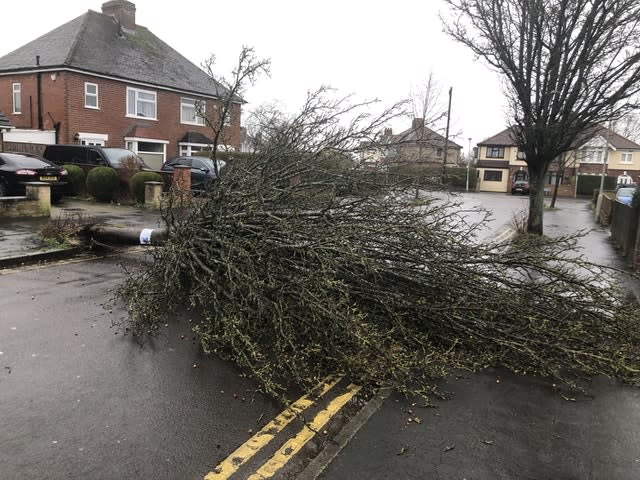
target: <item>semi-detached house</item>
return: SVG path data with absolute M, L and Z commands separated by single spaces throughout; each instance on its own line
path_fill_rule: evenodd
M 15 128 L 4 139 L 7 145 L 17 142 L 36 144 L 57 143 L 126 147 L 141 155 L 152 168 L 159 168 L 166 159 L 179 154 L 189 155 L 208 146 L 211 142 L 212 133 L 198 111 L 215 120 L 220 107 L 219 98 L 226 91 L 204 72 L 144 27 L 135 24 L 135 4 L 124 0 L 113 0 L 103 4 L 101 13 L 90 11 L 0 58 L 0 109 Z M 222 136 L 224 144 L 239 150 L 241 103 L 239 98 L 233 105 Z
M 640 145 L 604 127 L 598 126 L 587 131 L 577 140 L 573 149 L 564 155 L 564 169 L 560 168 L 558 161 L 553 161 L 545 178 L 545 188 L 549 190 L 556 184 L 559 175 L 559 195 L 573 195 L 581 176 L 600 175 L 604 172 L 609 176 L 622 177 L 629 177 L 632 182 L 640 184 Z M 478 172 L 478 187 L 479 191 L 498 192 L 509 192 L 514 181 L 528 179 L 528 171 L 523 155 L 519 152 L 513 127 L 510 127 L 478 144 L 478 157 L 476 165 Z

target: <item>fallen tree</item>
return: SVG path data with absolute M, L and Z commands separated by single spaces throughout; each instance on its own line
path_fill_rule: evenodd
M 514 242 L 480 244 L 473 239 L 485 220 L 483 212 L 464 212 L 459 205 L 433 193 L 417 205 L 411 192 L 378 183 L 379 177 L 345 165 L 350 152 L 366 139 L 369 149 L 373 138 L 393 110 L 373 119 L 357 114 L 347 99 L 329 100 L 324 90 L 311 94 L 300 115 L 290 118 L 270 111 L 259 132 L 253 154 L 231 162 L 216 186 L 186 209 L 169 207 L 163 212 L 171 235 L 164 246 L 154 250 L 153 260 L 144 270 L 131 274 L 120 292 L 127 302 L 131 318 L 126 326 L 137 336 L 156 333 L 168 314 L 184 305 L 201 316 L 194 330 L 204 351 L 230 359 L 253 374 L 266 392 L 281 397 L 292 384 L 308 390 L 329 374 L 340 374 L 357 383 L 428 394 L 435 379 L 454 368 L 506 367 L 516 372 L 540 373 L 571 384 L 582 375 L 606 374 L 632 382 L 639 380 L 640 310 L 618 293 L 612 272 L 582 259 L 575 251 L 575 237 L 553 238 L 523 235 Z M 355 118 L 342 126 L 345 113 Z

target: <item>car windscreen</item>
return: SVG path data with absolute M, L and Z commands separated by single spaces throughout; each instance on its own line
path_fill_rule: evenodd
M 140 165 L 144 165 L 144 163 L 135 153 L 131 151 L 126 149 L 112 148 L 106 148 L 102 150 L 109 161 L 112 167 L 117 168 L 121 167 L 124 162 L 131 157 L 134 165 L 138 166 Z
M 635 189 L 636 188 L 620 188 L 617 193 L 617 196 L 620 197 L 632 197 L 634 193 Z
M 51 164 L 39 158 L 13 154 L 3 153 L 2 157 L 8 164 L 16 167 L 28 169 L 37 169 L 42 168 L 51 167 Z

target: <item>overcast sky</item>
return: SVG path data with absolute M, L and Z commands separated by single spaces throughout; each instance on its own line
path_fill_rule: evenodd
M 205 0 L 136 0 L 136 22 L 148 29 L 197 65 L 215 53 L 220 73 L 229 72 L 243 45 L 254 47 L 258 56 L 272 59 L 272 77 L 262 77 L 245 95 L 249 110 L 260 104 L 277 101 L 290 113 L 299 110 L 307 92 L 325 84 L 334 87 L 342 94 L 354 94 L 359 101 L 378 98 L 385 107 L 407 97 L 412 87 L 423 85 L 431 71 L 440 86 L 443 100 L 446 104 L 448 88 L 453 87 L 451 125 L 453 140 L 467 149 L 470 136 L 474 145 L 506 128 L 505 102 L 499 84 L 499 77 L 460 45 L 456 44 L 443 33 L 438 13 L 446 8 L 440 0 L 397 0 L 393 1 L 327 0 L 312 2 L 296 0 L 236 0 L 232 2 Z M 83 14 L 89 9 L 100 12 L 102 0 L 21 0 L 3 4 L 2 40 L 0 44 L 0 57 L 49 31 Z M 390 125 L 396 132 L 410 127 L 410 118 Z

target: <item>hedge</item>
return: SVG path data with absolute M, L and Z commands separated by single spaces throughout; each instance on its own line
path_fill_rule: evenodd
M 86 178 L 86 187 L 89 194 L 99 201 L 108 202 L 112 200 L 116 195 L 119 181 L 117 172 L 112 168 L 104 166 L 99 166 L 90 170 Z

